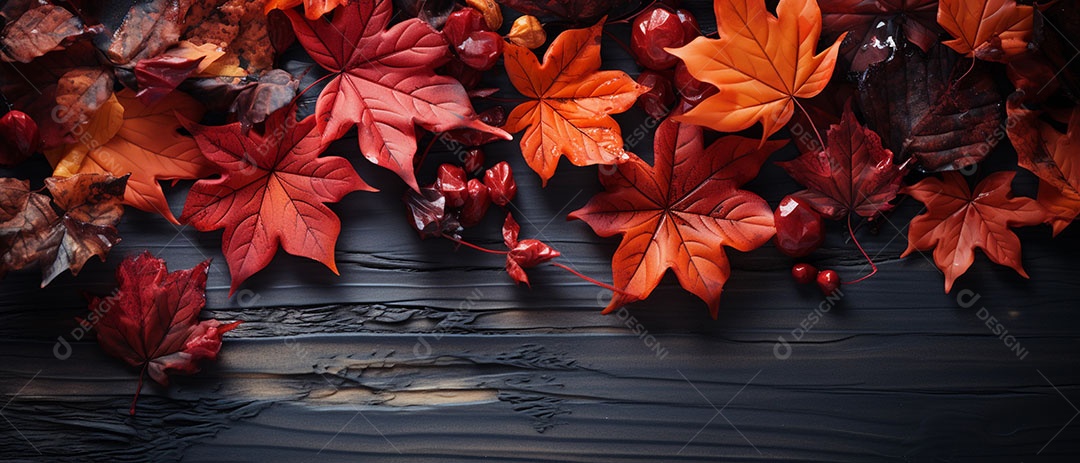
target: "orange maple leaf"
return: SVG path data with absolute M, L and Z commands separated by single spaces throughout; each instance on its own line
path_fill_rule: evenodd
M 541 66 L 531 49 L 509 43 L 505 44 L 504 55 L 507 72 L 515 89 L 531 100 L 517 106 L 508 117 L 504 129 L 511 133 L 525 130 L 520 143 L 523 155 L 531 168 L 539 174 L 544 184 L 553 176 L 561 156 L 566 156 L 574 165 L 617 164 L 631 159 L 632 154 L 624 150 L 620 127 L 609 115 L 623 112 L 630 108 L 639 96 L 649 90 L 621 71 L 600 71 L 600 38 L 604 20 L 589 28 L 568 30 L 559 35 L 548 48 Z
M 202 118 L 203 108 L 192 98 L 179 92 L 170 93 L 152 106 L 147 107 L 128 89 L 112 96 L 90 119 L 84 130 L 77 134 L 79 140 L 45 153 L 55 169 L 53 176 L 65 177 L 80 173 L 108 173 L 118 177 L 131 173 L 124 198 L 124 203 L 142 210 L 159 213 L 172 223 L 180 224 L 170 210 L 159 183 L 160 180 L 197 179 L 211 175 L 216 171 L 200 152 L 193 138 L 182 135 L 177 131 L 182 127 L 175 114 L 194 120 Z
M 908 235 L 909 245 L 901 257 L 906 257 L 913 252 L 934 248 L 934 261 L 945 276 L 945 293 L 950 291 L 956 278 L 966 272 L 973 262 L 975 247 L 981 248 L 993 262 L 1011 267 L 1024 277 L 1029 278 L 1021 265 L 1020 240 L 1009 228 L 1017 226 L 1036 225 L 1046 221 L 1047 213 L 1035 200 L 1025 197 L 1012 197 L 1011 184 L 1016 172 L 994 172 L 980 183 L 972 193 L 964 176 L 957 172 L 945 172 L 943 180 L 928 178 L 902 189 L 901 193 L 909 195 L 926 205 L 927 212 L 916 217 L 910 222 Z
M 842 34 L 833 44 L 819 54 L 815 54 L 822 26 L 820 9 L 815 0 L 780 0 L 775 17 L 767 11 L 763 0 L 716 0 L 714 4 L 720 39 L 697 38 L 686 46 L 667 50 L 684 61 L 690 74 L 698 80 L 715 85 L 720 91 L 683 115 L 680 120 L 725 132 L 738 132 L 760 122 L 764 130 L 762 141 L 785 125 L 791 118 L 798 98 L 811 98 L 823 90 L 832 76 L 840 44 L 846 35 Z
M 1010 123 L 1007 127 L 1008 135 L 1017 152 L 1019 166 L 1031 171 L 1041 179 L 1037 199 L 1052 215 L 1050 223 L 1056 236 L 1080 214 L 1080 158 L 1076 155 L 1080 142 L 1080 107 L 1075 107 L 1068 114 L 1066 121 L 1057 121 L 1067 125 L 1067 131 L 1062 133 L 1049 123 L 1040 120 L 1041 112 L 1023 108 L 1012 96 L 1006 106 Z
M 340 5 L 347 5 L 351 0 L 269 0 L 266 3 L 264 12 L 268 14 L 272 10 L 277 9 L 286 10 L 294 8 L 303 4 L 304 8 L 305 17 L 312 20 L 318 19 L 333 10 Z
M 787 142 L 771 141 L 758 148 L 756 140 L 732 135 L 723 137 L 706 147 L 702 128 L 668 119 L 657 128 L 654 144 L 655 165 L 651 166 L 638 158 L 618 166 L 613 174 L 600 176 L 606 191 L 597 195 L 584 207 L 571 213 L 568 218 L 584 220 L 601 237 L 622 234 L 622 240 L 612 260 L 614 285 L 625 292 L 616 294 L 603 313 L 608 313 L 626 304 L 648 297 L 668 269 L 672 269 L 682 286 L 706 302 L 713 317 L 718 315 L 720 294 L 731 272 L 724 246 L 746 252 L 763 245 L 775 234 L 772 211 L 764 199 L 739 187 L 755 177 L 767 157 Z
M 939 24 L 956 39 L 942 42 L 958 52 L 967 56 L 993 61 L 1002 61 L 1024 52 L 1032 36 L 1034 12 L 1033 6 L 1017 5 L 1015 0 L 985 0 L 981 1 L 961 0 L 940 0 L 937 18 Z

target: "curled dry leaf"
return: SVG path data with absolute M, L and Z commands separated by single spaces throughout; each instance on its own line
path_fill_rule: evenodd
M 546 33 L 536 17 L 528 15 L 523 15 L 514 20 L 507 38 L 513 44 L 530 49 L 535 49 L 543 45 L 547 39 Z
M 334 156 L 318 157 L 325 147 L 317 130 L 314 115 L 297 122 L 294 105 L 273 113 L 266 122 L 265 134 L 251 129 L 245 134 L 239 122 L 221 126 L 204 126 L 185 120 L 184 125 L 194 136 L 204 156 L 221 170 L 221 178 L 197 181 L 190 190 L 181 218 L 202 232 L 225 228 L 222 245 L 232 278 L 231 291 L 235 291 L 242 282 L 269 264 L 279 246 L 288 253 L 319 261 L 337 274 L 334 251 L 340 228 L 340 220 L 324 203 L 337 202 L 348 193 L 359 190 L 374 191 L 362 181 L 346 159 Z
M 108 36 L 96 42 L 99 48 L 114 65 L 123 66 L 131 65 L 142 59 L 156 56 L 177 43 L 180 37 L 184 20 L 190 7 L 197 2 L 170 0 L 150 0 L 133 3 L 118 26 L 108 31 Z
M 820 214 L 835 220 L 852 213 L 871 218 L 892 208 L 890 201 L 897 195 L 902 178 L 900 167 L 894 164 L 892 152 L 882 147 L 880 139 L 877 134 L 859 124 L 849 106 L 845 110 L 839 123 L 830 127 L 827 139 L 828 145 L 824 151 L 808 152 L 792 161 L 779 163 L 797 182 L 809 188 L 792 195 L 807 200 Z
M 905 257 L 916 251 L 934 249 L 933 260 L 945 275 L 945 293 L 950 291 L 956 278 L 965 273 L 973 262 L 975 248 L 981 248 L 993 262 L 1011 267 L 1024 277 L 1029 278 L 1021 264 L 1021 247 L 1019 239 L 1009 228 L 1043 223 L 1047 218 L 1046 212 L 1034 199 L 1012 196 L 1011 184 L 1016 172 L 996 172 L 988 176 L 972 191 L 963 175 L 956 172 L 945 172 L 943 179 L 927 178 L 914 185 L 905 187 L 900 191 L 927 205 L 927 212 L 912 219 L 908 232 L 909 245 L 901 257 Z
M 694 79 L 717 86 L 721 92 L 704 100 L 681 117 L 681 121 L 705 126 L 724 132 L 739 132 L 759 122 L 763 125 L 762 141 L 780 129 L 791 119 L 795 106 L 795 98 L 812 98 L 824 89 L 832 75 L 842 37 L 820 53 L 816 53 L 821 29 L 821 13 L 815 0 L 780 0 L 774 16 L 766 10 L 764 0 L 715 0 L 714 5 L 719 31 L 719 39 L 699 37 L 683 47 L 667 50 L 682 60 Z
M 37 266 L 42 270 L 42 288 L 63 272 L 70 269 L 73 275 L 77 275 L 88 259 L 96 255 L 103 261 L 113 245 L 119 242 L 120 238 L 115 226 L 123 214 L 122 198 L 128 178 L 96 174 L 84 174 L 65 178 L 49 177 L 45 182 L 52 199 L 43 194 L 29 190 L 29 183 L 21 180 L 0 179 L 0 204 L 4 205 L 0 214 L 0 249 L 4 249 L 0 257 L 0 277 L 8 271 Z
M 63 177 L 81 173 L 109 173 L 117 176 L 131 174 L 127 191 L 124 197 L 124 203 L 145 211 L 158 213 L 174 224 L 179 224 L 170 209 L 159 182 L 163 180 L 196 179 L 214 174 L 213 165 L 202 156 L 193 138 L 177 132 L 182 127 L 176 115 L 194 119 L 202 118 L 202 109 L 198 102 L 182 93 L 176 92 L 167 95 L 157 104 L 151 107 L 146 106 L 129 90 L 125 90 L 112 97 L 91 119 L 79 141 L 44 152 L 55 168 L 54 175 Z
M 759 141 L 737 136 L 725 136 L 705 148 L 703 130 L 697 126 L 679 123 L 669 119 L 658 125 L 655 141 L 655 167 L 639 159 L 619 165 L 613 174 L 600 176 L 606 191 L 597 195 L 583 208 L 571 213 L 569 218 L 584 220 L 600 237 L 623 235 L 612 262 L 614 285 L 625 293 L 616 293 L 603 313 L 609 313 L 628 303 L 647 298 L 669 268 L 673 270 L 682 287 L 705 300 L 714 319 L 718 314 L 720 296 L 731 269 L 723 247 L 728 246 L 745 252 L 765 244 L 775 233 L 772 210 L 762 197 L 738 187 L 754 178 L 769 155 L 787 142 L 770 141 L 759 147 Z
M 299 41 L 318 64 L 334 74 L 322 91 L 316 105 L 315 118 L 325 143 L 341 138 L 353 126 L 357 126 L 360 151 L 368 160 L 397 174 L 413 189 L 418 189 L 414 172 L 413 157 L 416 151 L 415 124 L 436 133 L 458 128 L 472 128 L 510 139 L 509 134 L 479 121 L 465 90 L 456 79 L 435 74 L 435 68 L 446 62 L 450 51 L 442 35 L 420 20 L 413 18 L 398 23 L 386 30 L 391 18 L 391 0 L 355 0 L 352 4 L 336 9 L 331 18 L 311 21 L 292 10 L 287 11 Z
M 129 411 L 133 416 L 145 374 L 162 386 L 169 386 L 169 375 L 182 374 L 189 375 L 199 372 L 198 362 L 216 359 L 222 343 L 222 335 L 238 326 L 240 322 L 224 324 L 213 319 L 199 321 L 199 315 L 205 304 L 205 288 L 210 261 L 204 261 L 193 268 L 168 273 L 165 261 L 146 252 L 126 258 L 117 269 L 118 287 L 112 297 L 91 297 L 88 320 L 96 330 L 98 343 L 106 353 L 140 369 L 139 382 Z
M 512 110 L 504 127 L 512 133 L 524 130 L 520 144 L 523 156 L 530 167 L 540 175 L 543 185 L 554 175 L 559 159 L 565 155 L 573 165 L 614 164 L 629 161 L 634 156 L 625 150 L 619 125 L 610 115 L 627 111 L 640 95 L 648 91 L 623 71 L 600 71 L 600 39 L 603 25 L 603 21 L 589 28 L 568 30 L 556 37 L 545 53 L 542 65 L 530 49 L 511 43 L 505 45 L 504 57 L 508 75 L 515 88 L 529 100 Z

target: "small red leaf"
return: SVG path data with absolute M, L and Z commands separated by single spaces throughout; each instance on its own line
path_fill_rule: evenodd
M 215 359 L 221 346 L 221 338 L 224 333 L 236 327 L 240 322 L 224 324 L 214 319 L 199 321 L 198 316 L 205 303 L 205 290 L 209 261 L 205 261 L 190 269 L 168 273 L 164 260 L 154 257 L 148 251 L 125 259 L 117 269 L 118 288 L 112 296 L 103 298 L 93 297 L 90 303 L 91 317 L 98 319 L 96 327 L 98 343 L 108 354 L 121 359 L 133 366 L 142 368 L 139 383 L 140 390 L 143 376 L 147 374 L 160 385 L 168 386 L 170 374 L 192 374 L 199 371 L 198 361 Z M 130 412 L 134 414 L 139 391 L 137 389 Z

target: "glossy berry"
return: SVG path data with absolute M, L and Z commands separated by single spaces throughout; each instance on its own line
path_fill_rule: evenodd
M 682 47 L 694 37 L 687 37 L 686 31 L 677 14 L 664 7 L 653 7 L 645 10 L 636 16 L 633 22 L 631 36 L 631 51 L 637 61 L 644 67 L 655 70 L 665 70 L 674 66 L 680 60 L 663 49 Z
M 455 47 L 463 42 L 475 32 L 490 31 L 482 14 L 478 10 L 471 8 L 463 8 L 452 13 L 447 19 L 442 31 L 444 37 L 451 47 Z
M 476 225 L 482 220 L 488 209 L 491 203 L 490 194 L 488 188 L 479 179 L 469 179 L 467 186 L 467 197 L 460 213 L 460 224 L 464 227 L 470 227 Z
M 699 81 L 690 74 L 685 64 L 680 61 L 676 65 L 674 75 L 674 82 L 676 91 L 680 93 L 685 100 L 693 105 L 696 105 L 708 97 L 718 93 L 718 88 L 711 84 Z
M 0 117 L 0 166 L 13 166 L 24 161 L 32 154 L 40 149 L 40 138 L 37 124 L 32 118 L 22 111 L 12 110 Z
M 496 140 L 501 140 L 500 136 L 470 128 L 462 128 L 448 131 L 444 133 L 445 140 L 452 143 L 446 143 L 446 147 L 455 151 L 463 147 L 474 147 L 486 144 Z M 479 113 L 478 117 L 481 122 L 494 127 L 499 127 L 505 124 L 506 116 L 505 109 L 501 106 L 495 106 Z M 462 65 L 463 68 L 475 73 L 480 74 L 480 72 Z M 454 73 L 449 73 L 448 75 L 459 75 Z M 462 146 L 454 146 L 454 142 Z
M 695 38 L 701 35 L 700 27 L 696 19 L 692 14 L 692 13 L 685 9 L 679 9 L 675 11 L 680 24 L 683 28 L 685 44 L 690 42 Z
M 485 173 L 484 182 L 489 190 L 492 202 L 500 206 L 504 206 L 510 202 L 514 197 L 516 193 L 517 187 L 512 174 L 512 170 L 508 163 L 502 161 L 488 169 Z
M 666 116 L 671 110 L 676 100 L 675 93 L 672 84 L 671 78 L 666 74 L 650 70 L 645 70 L 638 76 L 637 83 L 644 86 L 650 87 L 650 91 L 638 97 L 638 102 L 647 114 L 654 119 L 660 119 Z
M 479 175 L 483 169 L 485 158 L 483 151 L 477 147 L 466 151 L 462 159 L 465 172 L 473 176 Z
M 816 280 L 820 272 L 812 265 L 804 263 L 797 263 L 792 267 L 791 272 L 794 279 L 801 284 L 808 284 L 816 281 Z
M 820 290 L 826 295 L 831 295 L 837 290 L 838 290 L 841 284 L 841 280 L 838 274 L 835 270 L 825 270 L 818 273 L 816 280 L 816 282 Z
M 485 71 L 494 67 L 499 57 L 501 57 L 504 42 L 501 36 L 495 32 L 487 31 L 482 31 L 471 34 L 454 48 L 463 63 L 472 68 L 481 71 Z
M 446 207 L 451 208 L 461 207 L 465 202 L 467 195 L 466 187 L 467 185 L 465 171 L 460 167 L 450 164 L 441 164 L 438 169 L 437 178 L 434 187 L 438 191 L 446 198 Z
M 787 255 L 794 257 L 803 257 L 817 249 L 824 240 L 824 224 L 820 214 L 801 199 L 789 195 L 783 198 L 774 213 L 774 222 L 776 229 L 776 236 L 775 241 L 778 248 Z

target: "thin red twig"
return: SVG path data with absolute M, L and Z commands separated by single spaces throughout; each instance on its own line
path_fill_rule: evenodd
M 873 270 L 868 274 L 855 280 L 843 282 L 843 284 L 855 284 L 871 277 L 877 273 L 878 269 L 877 267 L 857 239 L 851 224 L 851 214 L 848 214 L 847 225 L 849 233 L 853 241 L 864 257 L 870 265 Z

